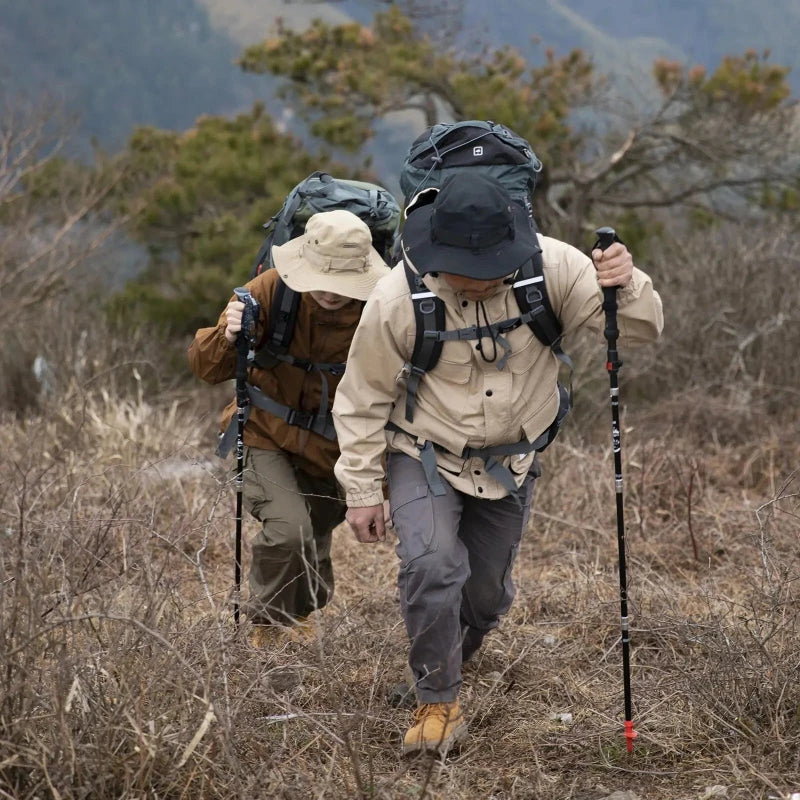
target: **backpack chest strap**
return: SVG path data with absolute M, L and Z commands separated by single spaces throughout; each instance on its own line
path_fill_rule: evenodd
M 316 371 L 329 373 L 335 376 L 339 376 L 343 375 L 346 367 L 346 362 L 315 362 L 305 359 L 295 357 L 287 353 L 283 354 L 274 353 L 273 357 L 278 360 L 303 370 L 310 373 Z
M 289 407 L 276 401 L 265 394 L 257 387 L 251 384 L 247 384 L 247 392 L 249 401 L 244 410 L 244 422 L 248 422 L 251 404 L 272 415 L 282 419 L 289 425 L 314 432 L 326 439 L 336 441 L 336 433 L 332 416 L 328 408 L 327 382 L 323 373 L 322 377 L 323 387 L 321 406 L 318 412 L 303 411 Z M 236 439 L 237 425 L 237 419 L 235 415 L 219 440 L 215 453 L 222 458 L 226 457 L 231 450 Z

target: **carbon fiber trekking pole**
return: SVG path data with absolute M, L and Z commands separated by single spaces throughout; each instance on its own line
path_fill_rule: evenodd
M 235 376 L 237 409 L 237 433 L 236 446 L 237 470 L 235 483 L 236 493 L 235 548 L 234 571 L 234 624 L 238 628 L 240 615 L 241 554 L 243 496 L 244 444 L 243 438 L 249 400 L 247 385 L 247 370 L 254 356 L 259 307 L 257 302 L 246 288 L 234 288 L 234 294 L 244 305 L 241 330 L 236 340 L 237 360 Z
M 619 415 L 619 394 L 618 371 L 622 364 L 617 351 L 618 328 L 617 323 L 617 287 L 603 287 L 603 307 L 606 322 L 604 333 L 607 343 L 607 360 L 606 367 L 609 374 L 612 418 L 612 446 L 614 458 L 618 549 L 620 592 L 622 661 L 623 667 L 624 709 L 625 718 L 624 727 L 627 751 L 631 753 L 636 732 L 633 727 L 630 676 L 630 645 L 627 600 L 626 548 L 624 523 L 620 420 Z M 596 230 L 598 240 L 592 249 L 606 250 L 612 243 L 620 241 L 614 229 L 609 227 L 603 227 Z

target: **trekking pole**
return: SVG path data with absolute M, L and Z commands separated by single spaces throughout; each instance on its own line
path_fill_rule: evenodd
M 241 554 L 243 495 L 244 449 L 243 438 L 249 400 L 247 385 L 247 369 L 254 356 L 254 344 L 256 340 L 256 330 L 258 319 L 258 304 L 247 289 L 240 287 L 233 290 L 237 299 L 244 304 L 241 330 L 236 340 L 237 362 L 235 375 L 237 410 L 237 433 L 236 446 L 237 470 L 235 483 L 236 493 L 234 580 L 234 624 L 238 629 L 240 614 Z
M 603 307 L 606 322 L 604 334 L 608 344 L 606 368 L 609 374 L 612 418 L 612 446 L 614 457 L 617 529 L 620 591 L 621 625 L 621 639 L 623 668 L 624 712 L 625 716 L 624 729 L 627 751 L 632 752 L 634 739 L 637 735 L 633 728 L 630 677 L 630 646 L 627 598 L 626 549 L 624 524 L 620 421 L 619 414 L 619 396 L 618 371 L 622 364 L 617 351 L 617 287 L 603 287 Z M 620 241 L 613 228 L 603 227 L 596 230 L 598 240 L 593 249 L 606 250 L 612 243 Z

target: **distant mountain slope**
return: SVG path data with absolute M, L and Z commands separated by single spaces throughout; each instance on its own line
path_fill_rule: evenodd
M 750 0 L 571 0 L 497 0 L 493 4 L 481 0 L 463 0 L 465 32 L 478 33 L 481 41 L 497 46 L 512 45 L 534 60 L 542 58 L 543 47 L 552 47 L 560 55 L 578 46 L 590 53 L 599 70 L 630 78 L 657 57 L 666 57 L 692 64 L 699 63 L 713 70 L 724 55 L 741 53 L 747 49 L 770 49 L 773 62 L 792 67 L 791 81 L 796 95 L 800 90 L 800 0 L 771 0 L 755 3 Z M 369 20 L 379 4 L 372 0 L 342 0 L 334 6 L 360 20 Z M 531 47 L 532 36 L 541 40 L 541 47 Z M 203 0 L 208 3 L 223 3 L 227 0 Z
M 386 4 L 370 0 L 340 0 L 330 3 L 281 0 L 0 0 L 0 94 L 47 92 L 61 99 L 81 117 L 84 138 L 95 136 L 108 150 L 121 146 L 135 125 L 149 124 L 164 128 L 187 129 L 200 114 L 230 114 L 250 106 L 255 99 L 265 99 L 268 109 L 278 108 L 271 77 L 244 75 L 234 63 L 242 48 L 271 34 L 278 16 L 299 27 L 318 15 L 333 23 L 355 18 L 365 23 Z M 800 87 L 800 0 L 769 0 L 760 4 L 742 0 L 557 0 L 463 0 L 464 42 L 515 46 L 533 63 L 542 60 L 545 46 L 561 54 L 576 46 L 589 52 L 600 72 L 616 74 L 623 90 L 646 88 L 652 59 L 661 56 L 714 68 L 724 54 L 771 47 L 773 61 L 793 67 L 791 80 L 797 94 Z
M 644 3 L 639 0 L 615 0 L 611 3 L 594 0 L 562 0 L 562 4 L 568 6 L 599 29 L 610 34 L 620 30 L 627 36 L 655 37 L 669 43 L 682 54 L 682 60 L 713 66 L 726 54 L 739 53 L 751 48 L 760 51 L 769 48 L 773 62 L 793 67 L 791 78 L 795 93 L 800 92 L 800 51 L 797 44 L 800 33 L 800 2 L 796 0 L 771 0 L 755 3 L 750 0 L 656 0 Z
M 120 147 L 135 125 L 150 124 L 165 128 L 186 129 L 202 113 L 226 113 L 250 104 L 263 84 L 253 76 L 243 75 L 233 62 L 240 50 L 239 44 L 210 24 L 204 8 L 190 0 L 0 0 L 0 91 L 7 93 L 51 94 L 80 115 L 83 134 L 96 137 L 107 147 Z

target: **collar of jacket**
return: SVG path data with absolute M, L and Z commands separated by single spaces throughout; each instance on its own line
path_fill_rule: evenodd
M 463 307 L 462 304 L 465 300 L 469 305 L 474 305 L 476 302 L 464 298 L 462 293 L 455 290 L 449 285 L 441 274 L 433 275 L 428 274 L 424 279 L 427 286 L 433 292 L 447 304 L 460 309 L 469 307 Z M 511 289 L 510 284 L 500 283 L 493 292 L 480 302 L 493 304 L 499 296 L 505 296 Z

